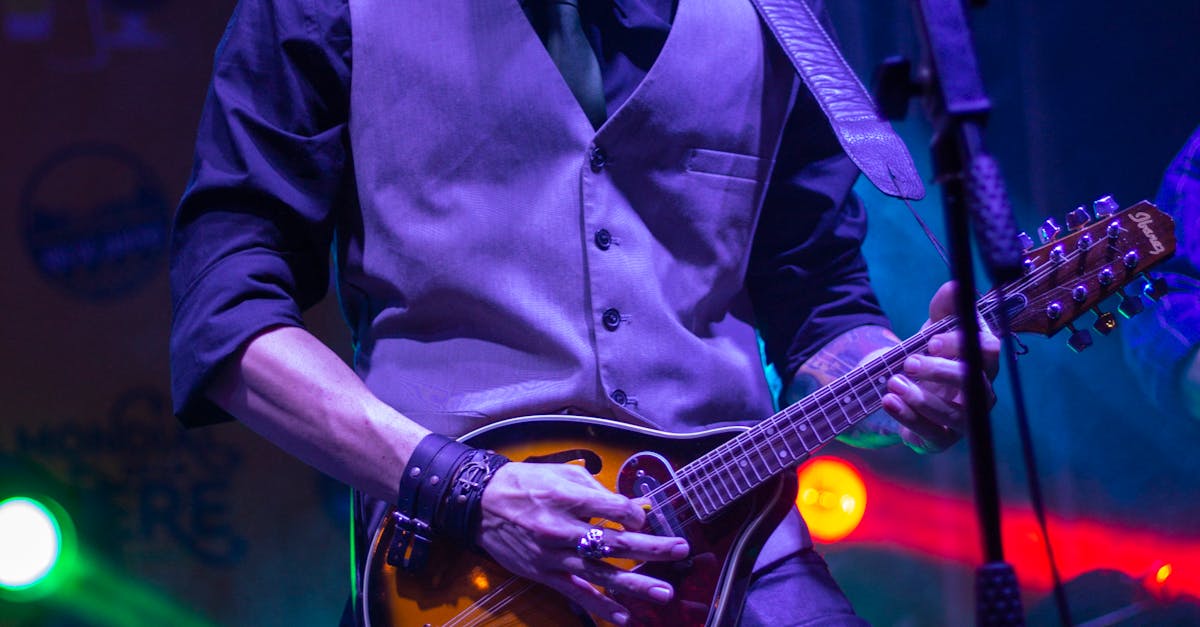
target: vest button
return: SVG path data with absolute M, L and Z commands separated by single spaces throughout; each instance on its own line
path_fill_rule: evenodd
M 593 145 L 589 152 L 589 163 L 593 172 L 600 172 L 607 164 L 607 154 L 599 147 Z
M 610 397 L 616 404 L 621 406 L 625 406 L 628 401 L 627 393 L 620 389 L 617 389 L 611 392 Z
M 621 319 L 620 312 L 614 308 L 609 308 L 603 312 L 602 317 L 603 326 L 610 331 L 614 331 L 621 325 Z
M 611 233 L 605 229 L 600 229 L 595 233 L 594 238 L 595 245 L 601 250 L 608 250 L 612 243 Z

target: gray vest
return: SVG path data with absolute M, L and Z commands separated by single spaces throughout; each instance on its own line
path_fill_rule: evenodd
M 339 292 L 358 344 L 355 367 L 375 395 L 429 427 L 454 436 L 503 417 L 574 409 L 679 432 L 716 424 L 753 422 L 773 411 L 742 283 L 761 201 L 798 83 L 791 67 L 746 0 L 681 0 L 666 44 L 643 82 L 597 133 L 591 126 L 515 0 L 420 2 L 351 0 L 353 59 L 350 130 L 362 214 L 348 218 L 339 228 Z

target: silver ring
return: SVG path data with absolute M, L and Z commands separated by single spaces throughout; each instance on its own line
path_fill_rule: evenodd
M 604 542 L 604 529 L 596 527 L 591 527 L 579 540 L 576 547 L 577 554 L 586 559 L 602 559 L 607 557 L 612 553 L 612 548 Z

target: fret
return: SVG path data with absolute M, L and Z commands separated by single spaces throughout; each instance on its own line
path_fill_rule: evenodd
M 890 363 L 886 359 L 880 361 L 878 371 L 870 373 L 870 382 L 874 395 L 872 406 L 874 407 L 876 403 L 880 403 L 882 398 L 887 392 L 886 384 L 888 380 L 893 373 Z
M 697 484 L 704 489 L 704 495 L 708 497 L 713 506 L 712 512 L 719 509 L 722 501 L 726 498 L 720 492 L 717 485 L 717 480 L 721 475 L 719 463 L 719 455 L 715 455 L 711 453 L 700 458 L 700 463 Z
M 833 425 L 836 432 L 842 432 L 844 428 L 854 422 L 849 406 L 853 401 L 851 390 L 847 381 L 843 378 L 830 384 L 831 392 L 835 397 L 834 401 L 836 404 L 839 412 L 845 420 L 845 425 Z
M 702 497 L 703 495 L 699 489 L 700 485 L 694 478 L 695 471 L 686 472 L 682 469 L 677 474 L 677 482 L 681 491 L 692 505 L 697 514 L 702 517 L 707 516 L 709 512 L 713 511 L 708 503 L 707 505 Z
M 740 443 L 741 438 L 736 438 L 730 441 L 730 447 L 728 452 L 731 459 L 731 466 L 736 468 L 741 477 L 743 483 L 739 487 L 740 491 L 745 492 L 755 485 L 759 478 L 752 479 L 746 472 L 746 467 L 749 463 L 746 456 L 743 448 Z M 743 450 L 740 452 L 733 450 L 734 443 Z
M 720 489 L 716 490 L 717 494 L 727 503 L 736 498 L 741 492 L 731 489 L 726 481 L 731 478 L 729 470 L 730 463 L 728 462 L 719 454 L 717 459 L 721 462 L 715 472 L 715 476 L 712 482 L 716 486 L 720 488 L 724 488 L 726 494 L 722 495 Z
M 826 399 L 822 399 L 818 396 L 816 400 L 820 409 L 820 413 L 823 420 L 816 420 L 812 421 L 811 425 L 816 435 L 822 444 L 832 439 L 836 434 L 836 430 L 828 415 Z M 827 400 L 837 400 L 831 398 Z
M 799 437 L 802 443 L 806 453 L 811 452 L 821 444 L 820 440 L 813 430 L 808 415 L 812 411 L 805 411 L 798 416 L 794 417 L 790 422 L 793 430 Z M 810 405 L 814 404 L 806 399 L 806 404 Z
M 695 492 L 697 499 L 704 507 L 702 515 L 706 516 L 717 511 L 719 508 L 718 500 L 714 499 L 709 489 L 709 482 L 703 478 L 699 478 L 695 484 Z
M 754 471 L 755 478 L 750 485 L 756 485 L 766 478 L 760 473 L 756 464 L 752 463 L 750 451 L 746 449 L 746 437 L 739 436 L 733 440 L 738 443 L 738 445 L 741 450 L 740 461 L 740 467 L 744 473 L 747 466 Z
M 753 449 L 761 461 L 761 466 L 768 476 L 773 475 L 776 470 L 772 457 L 768 457 L 764 452 L 764 448 L 770 448 L 765 445 L 769 444 L 759 428 L 751 432 L 757 440 L 751 442 Z
M 773 420 L 764 426 L 768 437 L 777 438 L 780 444 L 782 444 L 784 454 L 779 454 L 782 452 L 774 445 L 771 446 L 777 460 L 793 460 L 798 458 L 787 442 L 786 431 L 779 429 L 777 424 Z M 781 465 L 786 466 L 790 462 L 785 462 Z
M 686 466 L 681 468 L 677 471 L 675 483 L 679 494 L 683 496 L 685 501 L 689 503 L 693 510 L 699 512 L 698 504 L 693 497 L 688 482 L 689 470 Z
M 860 376 L 863 375 L 869 375 L 862 378 L 861 384 L 858 383 L 852 384 L 850 389 L 859 405 L 862 412 L 862 414 L 859 419 L 868 415 L 871 411 L 863 401 L 858 389 L 860 386 L 869 386 L 871 382 L 870 381 L 869 374 L 864 371 L 859 371 Z

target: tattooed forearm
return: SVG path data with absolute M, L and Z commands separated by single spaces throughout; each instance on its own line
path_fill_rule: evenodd
M 845 374 L 856 366 L 871 353 L 897 345 L 901 341 L 888 329 L 877 326 L 862 326 L 843 333 L 830 342 L 815 354 L 798 369 L 797 376 L 806 375 L 813 381 L 820 385 L 824 385 Z
M 843 333 L 830 342 L 802 365 L 785 391 L 782 399 L 785 404 L 791 404 L 847 373 L 872 353 L 880 352 L 901 342 L 889 329 L 877 326 L 862 326 Z M 844 442 L 858 447 L 871 448 L 893 444 L 899 441 L 898 424 L 881 411 L 862 420 L 852 429 L 838 437 Z

